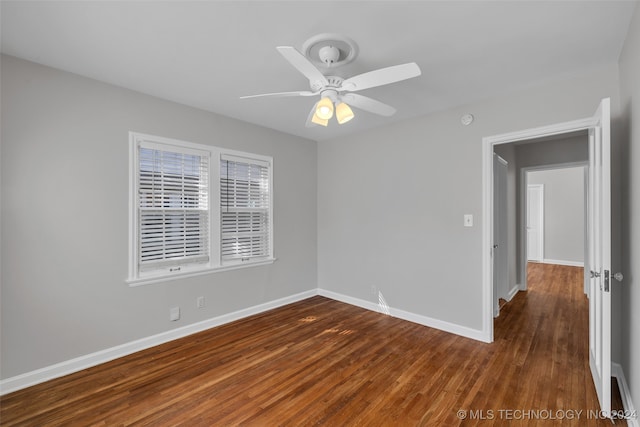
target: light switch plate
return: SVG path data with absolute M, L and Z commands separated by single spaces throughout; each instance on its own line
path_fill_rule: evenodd
M 472 227 L 473 225 L 473 215 L 471 214 L 465 214 L 464 217 L 464 226 L 467 227 Z
M 180 308 L 178 307 L 173 307 L 171 308 L 170 309 L 170 321 L 176 321 L 180 319 Z

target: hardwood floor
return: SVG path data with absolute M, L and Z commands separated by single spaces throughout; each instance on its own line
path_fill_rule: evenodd
M 443 426 L 542 425 L 610 426 L 612 422 L 596 418 L 598 403 L 589 372 L 587 353 L 588 313 L 579 268 L 541 265 L 531 268 L 528 292 L 521 292 L 505 306 L 495 324 L 495 343 L 485 344 L 320 297 L 316 297 L 149 349 L 87 370 L 6 395 L 0 399 L 0 422 L 3 426 L 90 425 L 218 426 L 237 425 L 260 426 L 285 425 Z

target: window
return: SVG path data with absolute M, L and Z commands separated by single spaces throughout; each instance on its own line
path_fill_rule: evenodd
M 138 196 L 139 270 L 144 271 L 167 267 L 172 271 L 179 271 L 182 264 L 209 262 L 209 216 L 208 205 L 209 153 L 183 150 L 178 147 L 163 147 L 156 144 L 140 143 L 138 154 Z
M 222 261 L 228 261 L 235 260 L 248 261 L 254 258 L 260 258 L 269 256 L 269 229 L 270 207 L 269 165 L 265 163 L 223 155 L 221 161 L 220 186 L 222 233 L 221 241 Z
M 131 132 L 130 136 L 131 154 L 130 265 L 128 283 L 141 284 L 226 269 L 273 262 L 272 235 L 271 158 Z

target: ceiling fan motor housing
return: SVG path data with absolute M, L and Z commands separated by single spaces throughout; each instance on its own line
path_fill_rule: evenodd
M 311 63 L 320 68 L 336 68 L 347 64 L 351 62 L 357 57 L 358 51 L 358 46 L 354 41 L 344 35 L 332 33 L 323 33 L 312 37 L 304 42 L 302 53 Z
M 327 88 L 334 88 L 336 89 L 341 88 L 344 79 L 338 76 L 326 76 L 326 82 L 321 81 L 317 81 L 311 82 L 310 88 L 315 92 L 320 91 Z
M 328 66 L 332 66 L 334 64 L 339 60 L 340 56 L 340 51 L 336 46 L 328 45 L 321 48 L 318 53 L 320 60 Z

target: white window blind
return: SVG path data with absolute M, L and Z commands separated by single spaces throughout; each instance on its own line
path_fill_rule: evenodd
M 179 270 L 181 265 L 208 262 L 209 254 L 209 152 L 192 150 L 181 147 L 150 143 L 141 143 L 138 147 L 138 263 L 139 271 L 144 271 L 167 267 L 173 270 Z
M 258 258 L 271 256 L 270 249 L 270 207 L 271 203 L 270 178 L 270 166 L 268 162 L 222 154 L 221 159 L 220 176 L 221 222 L 221 261 L 247 261 Z

